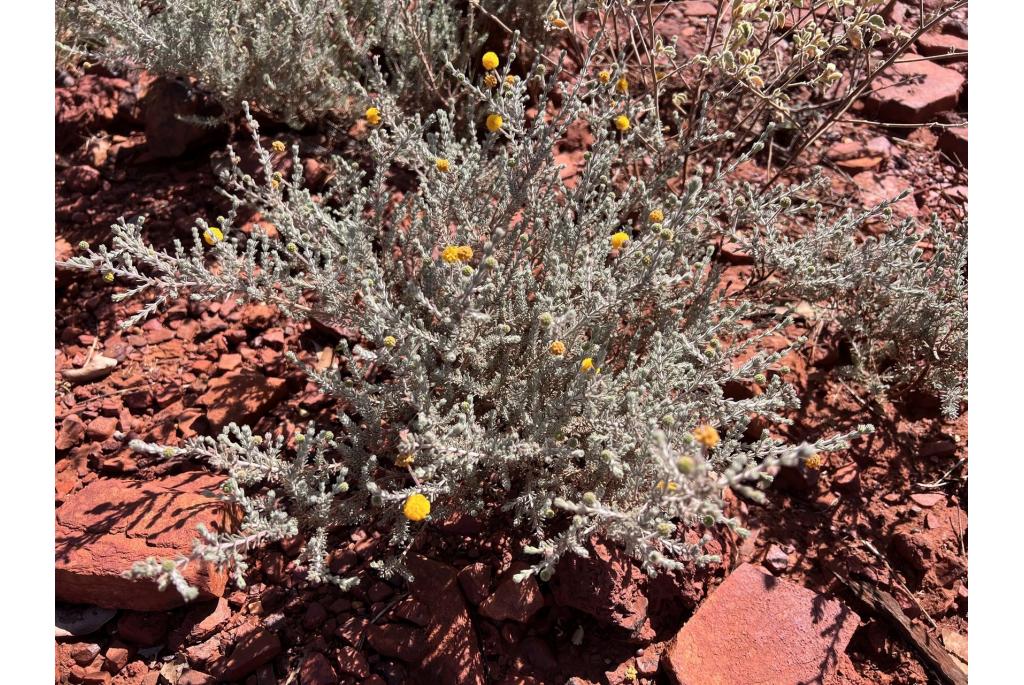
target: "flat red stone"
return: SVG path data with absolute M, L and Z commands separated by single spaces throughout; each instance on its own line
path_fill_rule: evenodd
M 161 592 L 154 581 L 125 579 L 122 575 L 133 563 L 150 557 L 173 558 L 191 551 L 197 524 L 202 523 L 212 530 L 223 530 L 229 521 L 222 504 L 201 491 L 218 489 L 223 479 L 203 473 L 187 472 L 155 480 L 97 479 L 70 497 L 56 510 L 55 557 L 56 568 L 55 587 L 57 597 L 67 602 L 144 611 L 164 610 L 184 604 L 180 594 L 172 588 Z M 213 566 L 193 563 L 186 569 L 185 578 L 200 590 L 200 599 L 209 599 L 223 594 L 227 573 L 214 571 Z
M 827 683 L 845 658 L 845 649 L 860 621 L 854 612 L 837 600 L 827 598 L 794 583 L 776 578 L 755 566 L 744 564 L 735 570 L 710 596 L 670 643 L 663 656 L 664 669 L 678 685 L 787 685 L 801 683 Z

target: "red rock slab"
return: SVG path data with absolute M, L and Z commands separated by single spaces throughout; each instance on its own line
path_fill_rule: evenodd
M 516 582 L 514 578 L 515 572 L 521 570 L 521 567 L 514 567 L 498 585 L 495 591 L 480 604 L 479 609 L 481 614 L 496 621 L 514 620 L 525 624 L 545 605 L 539 584 L 532 575 L 521 582 Z
M 966 80 L 955 70 L 924 60 L 894 64 L 879 76 L 871 86 L 872 90 L 865 98 L 866 113 L 876 116 L 883 121 L 897 123 L 925 123 L 931 121 L 936 114 L 951 110 L 955 107 Z
M 432 610 L 432 617 L 424 630 L 426 635 L 426 653 L 419 665 L 420 674 L 439 684 L 454 683 L 469 685 L 481 685 L 485 682 L 482 658 L 464 597 L 460 591 L 456 569 L 417 555 L 411 555 L 406 562 L 415 579 L 410 587 L 413 597 Z
M 647 616 L 648 601 L 646 577 L 635 562 L 622 550 L 593 538 L 591 545 L 593 552 L 589 558 L 576 555 L 565 555 L 559 562 L 552 587 L 556 603 L 577 609 L 594 617 L 603 623 L 632 631 L 642 626 Z
M 269 378 L 257 372 L 249 371 L 232 372 L 209 381 L 207 392 L 198 399 L 198 403 L 207 407 L 207 417 L 212 429 L 216 431 L 232 422 L 241 424 L 254 422 L 283 399 L 286 393 L 286 381 L 278 378 Z
M 794 583 L 776 578 L 755 566 L 743 563 L 716 589 L 670 643 L 663 656 L 663 667 L 677 685 L 794 685 L 798 683 L 827 683 L 833 678 L 845 656 L 846 647 L 860 621 L 855 613 L 837 600 L 827 598 Z
M 97 479 L 67 499 L 56 511 L 55 557 L 56 569 L 55 587 L 57 598 L 68 602 L 112 608 L 151 611 L 165 610 L 184 604 L 181 596 L 172 588 L 161 592 L 154 581 L 126 579 L 121 575 L 135 563 L 149 557 L 174 558 L 191 550 L 197 524 L 202 523 L 212 530 L 224 530 L 231 520 L 221 503 L 201 491 L 218 489 L 222 480 L 206 473 L 187 472 L 152 480 L 116 479 Z M 185 578 L 200 590 L 200 599 L 210 599 L 222 595 L 228 576 L 208 565 L 192 563 L 186 569 Z

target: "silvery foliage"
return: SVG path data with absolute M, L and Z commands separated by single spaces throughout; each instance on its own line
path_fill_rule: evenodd
M 452 0 L 411 3 L 400 0 L 167 0 L 156 4 L 138 0 L 62 0 L 57 7 L 58 35 L 71 44 L 71 49 L 96 59 L 143 68 L 157 75 L 195 79 L 231 116 L 239 112 L 244 99 L 273 118 L 299 127 L 349 106 L 376 55 L 390 75 L 389 89 L 408 103 L 439 103 L 449 96 L 440 80 L 447 56 L 464 66 L 486 38 L 483 15 L 472 7 L 464 12 Z M 551 4 L 545 0 L 483 0 L 482 7 L 514 23 L 519 15 L 537 15 Z
M 933 216 L 929 226 L 921 227 L 912 219 L 906 219 L 881 235 L 861 237 L 857 229 L 870 220 L 893 221 L 892 205 L 905 197 L 909 191 L 864 211 L 829 212 L 816 207 L 814 221 L 797 232 L 780 230 L 784 222 L 764 211 L 761 198 L 749 186 L 743 199 L 750 204 L 744 220 L 747 229 L 731 235 L 754 260 L 753 288 L 782 301 L 803 300 L 813 304 L 818 315 L 837 325 L 851 349 L 853 377 L 863 382 L 874 394 L 929 386 L 941 399 L 942 412 L 949 418 L 957 417 L 966 391 L 967 353 L 967 225 L 946 226 Z M 780 215 L 806 213 L 806 209 L 789 206 L 778 211 Z M 815 185 L 816 178 L 804 185 Z
M 229 297 L 275 304 L 288 316 L 359 330 L 360 344 L 339 343 L 340 367 L 318 370 L 291 356 L 339 404 L 336 433 L 310 427 L 291 451 L 284 436 L 258 436 L 232 424 L 218 437 L 192 438 L 179 448 L 135 443 L 136 450 L 180 458 L 201 458 L 227 474 L 224 496 L 245 512 L 239 531 L 231 536 L 205 536 L 188 559 L 138 564 L 133 572 L 180 586 L 182 566 L 191 559 L 238 567 L 248 546 L 303 533 L 310 577 L 348 586 L 353 580 L 331 576 L 325 561 L 332 529 L 362 525 L 389 526 L 396 557 L 377 565 L 384 574 L 403 572 L 400 555 L 424 529 L 402 516 L 402 503 L 415 491 L 429 498 L 435 521 L 455 515 L 506 516 L 535 539 L 536 564 L 527 571 L 547 580 L 563 553 L 586 554 L 586 541 L 597 534 L 623 547 L 650 572 L 714 560 L 701 550 L 716 525 L 743 530 L 723 512 L 725 488 L 758 502 L 777 465 L 796 464 L 819 450 L 840 449 L 869 426 L 793 448 L 765 434 L 751 442 L 741 439 L 755 414 L 777 424 L 800 402 L 780 374 L 779 359 L 804 341 L 775 352 L 757 351 L 763 337 L 780 334 L 790 318 L 719 288 L 720 267 L 712 258 L 713 245 L 737 220 L 732 171 L 764 147 L 761 140 L 730 165 L 718 165 L 681 179 L 681 149 L 664 138 L 651 101 L 619 96 L 611 84 L 585 77 L 568 81 L 536 64 L 524 78 L 508 80 L 508 56 L 496 89 L 487 89 L 448 66 L 473 103 L 468 134 L 454 132 L 451 112 L 407 113 L 386 87 L 373 88 L 384 123 L 368 135 L 369 172 L 354 159 L 335 158 L 336 180 L 322 198 L 303 188 L 297 148 L 291 178 L 281 178 L 251 116 L 246 116 L 261 167 L 255 177 L 241 171 L 237 154 L 221 181 L 234 209 L 218 223 L 226 239 L 206 248 L 200 220 L 189 245 L 178 242 L 170 252 L 156 250 L 142 239 L 142 221 L 115 224 L 111 245 L 84 249 L 65 266 L 109 274 L 127 288 L 114 297 L 151 297 L 124 325 L 135 325 L 184 292 L 203 302 Z M 553 149 L 572 126 L 586 126 L 594 138 L 572 183 L 564 182 Z M 281 235 L 243 234 L 235 223 L 238 208 L 256 207 Z M 732 381 L 760 384 L 760 394 L 732 400 L 721 389 Z M 694 440 L 693 430 L 704 423 L 720 428 L 722 440 L 712 448 Z M 397 197 L 388 179 L 397 171 L 413 175 L 413 188 Z M 471 246 L 473 258 L 451 263 L 441 257 L 445 246 Z M 764 217 L 792 198 L 780 188 L 765 195 Z M 500 113 L 505 123 L 497 133 L 475 130 L 490 113 Z M 611 123 L 618 113 L 629 115 L 633 127 L 621 134 Z M 622 230 L 632 238 L 614 250 L 609 237 Z M 684 541 L 686 530 L 704 530 L 697 544 Z M 665 218 L 652 226 L 647 214 L 657 207 Z M 451 162 L 447 174 L 435 167 L 439 157 Z

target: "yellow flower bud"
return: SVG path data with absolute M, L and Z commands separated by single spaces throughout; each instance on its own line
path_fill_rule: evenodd
M 501 62 L 495 52 L 488 52 L 483 55 L 481 62 L 484 68 L 490 71 L 496 69 Z

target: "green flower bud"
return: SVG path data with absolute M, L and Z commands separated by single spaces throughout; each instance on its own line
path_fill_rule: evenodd
M 696 467 L 696 462 L 691 456 L 683 456 L 676 460 L 676 466 L 681 473 L 685 475 L 689 475 L 693 473 Z

